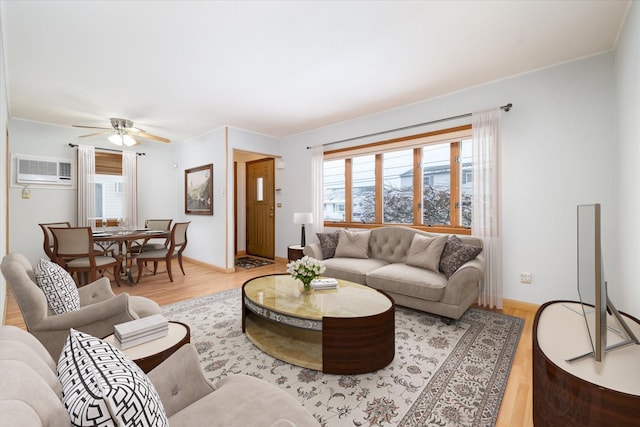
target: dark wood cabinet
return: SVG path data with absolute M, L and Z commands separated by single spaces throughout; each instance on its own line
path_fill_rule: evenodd
M 533 327 L 532 347 L 533 377 L 533 422 L 536 427 L 555 426 L 579 426 L 616 427 L 640 425 L 640 345 L 631 345 L 607 352 L 600 364 L 591 358 L 569 363 L 565 359 L 589 352 L 589 343 L 584 318 L 578 311 L 580 304 L 568 301 L 556 301 L 543 304 L 536 314 Z M 640 330 L 640 325 L 634 317 L 624 315 L 626 322 L 636 335 Z

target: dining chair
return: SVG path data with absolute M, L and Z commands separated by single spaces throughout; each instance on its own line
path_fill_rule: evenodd
M 135 283 L 139 282 L 143 272 L 143 264 L 147 262 L 153 262 L 154 266 L 153 275 L 157 273 L 158 262 L 165 261 L 168 275 L 171 282 L 173 282 L 173 279 L 171 267 L 172 259 L 177 257 L 182 274 L 185 275 L 182 262 L 182 254 L 187 245 L 187 230 L 190 222 L 180 222 L 174 224 L 172 229 L 168 247 L 156 250 L 144 251 L 137 255 L 136 259 L 138 268 L 138 275 Z
M 153 237 L 149 237 L 141 241 L 134 252 L 139 252 L 155 250 L 160 250 L 168 247 L 169 242 L 169 238 L 162 238 L 163 242 L 151 242 L 151 240 L 161 240 Z M 172 219 L 147 219 L 145 222 L 145 228 L 152 230 L 156 230 L 167 231 L 171 230 Z
M 72 225 L 68 222 L 55 222 L 53 223 L 42 223 L 38 224 L 41 228 L 43 232 L 44 236 L 44 241 L 43 248 L 45 253 L 51 261 L 55 261 L 53 253 L 54 249 L 54 238 L 50 230 L 51 227 L 60 228 L 68 228 Z
M 121 261 L 117 257 L 104 254 L 96 253 L 94 241 L 91 227 L 79 227 L 57 228 L 50 227 L 50 229 L 54 237 L 54 255 L 55 261 L 69 272 L 73 276 L 74 272 L 78 274 L 78 284 L 85 284 L 96 280 L 98 272 L 103 272 L 112 267 L 114 278 L 118 286 L 120 286 L 119 274 Z M 81 272 L 84 280 L 80 280 Z M 86 279 L 88 274 L 89 280 Z

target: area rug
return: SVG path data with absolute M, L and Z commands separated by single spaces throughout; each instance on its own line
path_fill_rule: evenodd
M 495 423 L 524 320 L 485 310 L 470 308 L 459 321 L 446 325 L 436 316 L 400 307 L 396 310 L 396 353 L 393 362 L 385 368 L 368 374 L 354 375 L 332 375 L 291 365 L 273 358 L 254 347 L 241 331 L 241 290 L 236 289 L 163 307 L 165 317 L 191 325 L 191 341 L 198 350 L 201 365 L 210 381 L 215 382 L 230 374 L 246 374 L 266 380 L 289 393 L 310 411 L 323 427 L 356 426 L 491 426 Z
M 242 257 L 236 259 L 235 265 L 246 269 L 250 269 L 267 265 L 273 264 L 275 262 L 267 260 L 253 257 Z

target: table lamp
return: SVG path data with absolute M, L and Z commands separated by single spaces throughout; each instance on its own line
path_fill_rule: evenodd
M 294 217 L 293 220 L 294 224 L 301 224 L 301 246 L 303 249 L 306 244 L 305 231 L 305 224 L 313 224 L 313 217 L 311 212 L 307 212 L 305 213 L 294 213 Z

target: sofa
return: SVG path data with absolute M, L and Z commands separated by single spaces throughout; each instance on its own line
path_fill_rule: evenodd
M 112 290 L 109 279 L 103 277 L 78 289 L 70 275 L 54 263 L 44 260 L 39 261 L 39 265 L 48 264 L 50 268 L 57 268 L 50 277 L 49 286 L 39 286 L 35 275 L 42 270 L 36 271 L 27 258 L 20 253 L 10 253 L 3 258 L 0 267 L 2 274 L 8 283 L 20 309 L 28 331 L 36 337 L 49 352 L 53 359 L 57 359 L 71 327 L 101 338 L 113 333 L 113 325 L 148 316 L 161 313 L 160 306 L 150 299 L 138 296 L 131 296 L 126 293 L 115 295 Z M 78 303 L 73 309 L 63 309 L 57 313 L 52 309 L 53 302 L 48 297 L 57 297 L 66 303 L 70 299 L 69 295 L 60 295 L 66 284 L 68 290 L 74 292 Z M 44 293 L 47 288 L 51 293 Z
M 72 406 L 65 400 L 75 393 L 67 393 L 67 387 L 75 385 L 85 386 L 91 371 L 95 372 L 97 365 L 86 367 L 71 381 L 63 376 L 66 369 L 61 359 L 57 365 L 48 352 L 31 334 L 14 326 L 0 326 L 0 377 L 3 385 L 0 389 L 0 427 L 13 427 L 91 425 L 183 426 L 302 427 L 319 425 L 312 415 L 291 396 L 273 385 L 251 376 L 233 375 L 224 378 L 214 385 L 205 378 L 201 369 L 195 348 L 188 343 L 146 375 L 140 370 L 117 378 L 116 383 L 110 383 L 98 374 L 102 388 L 90 398 L 101 395 L 113 397 L 108 406 L 91 403 L 88 413 L 93 422 L 104 412 L 119 419 L 117 423 L 101 422 L 81 423 L 73 422 L 70 413 L 76 418 L 81 411 L 79 406 Z M 135 376 L 152 385 L 147 388 L 143 386 L 127 387 L 124 382 Z M 122 372 L 123 368 L 114 368 L 113 361 L 107 361 L 108 372 Z M 77 355 L 67 367 L 81 365 L 81 359 Z M 99 360 L 105 360 L 106 353 L 99 350 Z M 85 338 L 95 341 L 99 346 L 101 341 L 84 334 Z M 127 393 L 142 395 L 132 400 Z M 152 418 L 151 413 L 159 413 L 163 418 Z M 119 389 L 109 395 L 112 386 Z M 133 422 L 128 417 L 138 417 Z
M 366 285 L 385 292 L 395 300 L 396 304 L 431 313 L 441 316 L 446 323 L 459 318 L 477 299 L 484 277 L 484 261 L 482 240 L 474 237 L 431 233 L 400 226 L 388 226 L 359 231 L 342 229 L 332 233 L 317 233 L 318 241 L 305 246 L 304 255 L 323 260 L 326 269 L 323 275 Z

